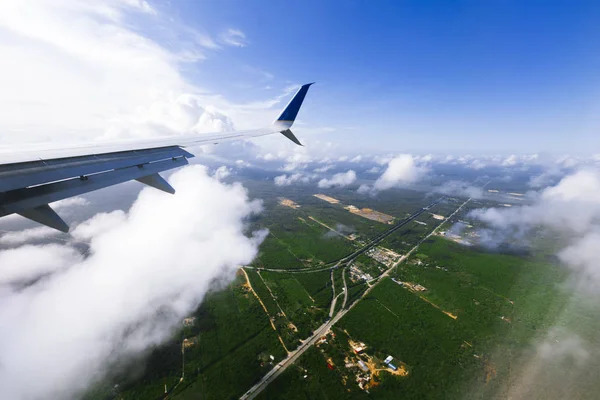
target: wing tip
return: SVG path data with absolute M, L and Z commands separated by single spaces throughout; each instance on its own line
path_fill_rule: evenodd
M 302 105 L 307 92 L 311 85 L 312 85 L 316 82 L 313 82 L 302 85 L 285 108 L 276 120 L 275 122 L 281 122 L 289 124 L 288 128 L 291 127 L 296 118 L 299 111 Z

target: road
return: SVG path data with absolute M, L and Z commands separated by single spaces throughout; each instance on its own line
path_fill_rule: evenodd
M 241 400 L 250 400 L 256 397 L 265 387 L 279 376 L 287 367 L 291 365 L 309 348 L 316 343 L 319 338 L 325 335 L 328 330 L 343 317 L 348 310 L 344 310 L 344 312 L 340 312 L 330 320 L 314 331 L 313 335 L 306 340 L 295 350 L 289 353 L 287 357 L 280 362 L 270 371 L 255 385 L 239 398 Z
M 346 279 L 346 269 L 345 267 L 342 273 L 342 276 L 344 288 L 343 287 L 344 295 L 344 301 L 342 307 L 343 308 L 345 308 L 347 303 L 348 297 L 348 289 Z
M 342 264 L 347 263 L 378 244 L 389 235 L 415 219 L 422 214 L 443 200 L 446 196 L 443 196 L 400 222 L 389 229 L 373 238 L 365 245 L 346 256 L 340 259 L 328 263 L 329 266 L 320 268 L 313 268 L 311 267 L 295 269 L 273 269 L 258 267 L 245 266 L 244 268 L 270 272 L 293 273 L 311 273 L 335 269 Z
M 362 299 L 385 277 L 398 265 L 406 259 L 425 240 L 438 230 L 447 220 L 453 216 L 470 200 L 470 198 L 460 206 L 444 221 L 423 239 L 416 244 L 409 252 L 402 257 L 382 274 L 375 281 L 358 299 L 347 308 L 348 292 L 345 276 L 345 266 L 342 275 L 344 286 L 344 302 L 342 308 L 334 317 L 327 321 L 313 332 L 297 349 L 290 352 L 286 358 L 281 361 L 271 370 L 256 384 L 240 397 L 240 400 L 249 400 L 253 399 L 284 371 L 287 367 L 291 365 L 309 348 Z M 385 237 L 394 232 L 402 226 L 418 217 L 435 205 L 442 201 L 444 196 L 424 208 L 413 214 L 389 230 L 379 235 L 363 247 L 340 260 L 336 264 L 333 268 L 343 263 L 346 264 L 354 259 L 359 255 L 381 242 Z M 338 298 L 334 296 L 334 301 Z

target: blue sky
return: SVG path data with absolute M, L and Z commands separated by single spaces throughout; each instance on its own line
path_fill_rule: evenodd
M 339 2 L 305 1 L 299 2 L 187 1 L 171 3 L 168 10 L 176 19 L 200 31 L 213 32 L 235 29 L 245 34 L 245 47 L 226 47 L 185 71 L 189 78 L 205 88 L 239 102 L 264 98 L 291 83 L 317 81 L 300 116 L 308 125 L 336 128 L 326 135 L 332 140 L 376 151 L 383 147 L 400 151 L 424 151 L 589 153 L 598 148 L 600 97 L 598 73 L 600 65 L 600 5 L 581 2 L 442 1 L 386 2 L 349 1 Z

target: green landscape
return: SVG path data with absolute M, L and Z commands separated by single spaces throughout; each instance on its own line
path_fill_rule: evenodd
M 568 273 L 553 257 L 556 238 L 537 239 L 527 252 L 502 252 L 467 243 L 476 240 L 480 224 L 468 221 L 468 211 L 495 203 L 448 197 L 442 199 L 407 190 L 375 200 L 346 191 L 326 193 L 340 202 L 333 205 L 298 187 L 278 191 L 276 197 L 267 197 L 272 187 L 258 181 L 249 181 L 250 194 L 265 197 L 264 212 L 251 221 L 250 230 L 266 228 L 270 231 L 253 263 L 240 269 L 234 282 L 210 294 L 169 343 L 153 350 L 146 358 L 147 367 L 135 374 L 118 374 L 88 394 L 87 399 L 132 399 L 163 398 L 184 399 L 211 398 L 236 399 L 243 395 L 277 365 L 302 347 L 301 356 L 255 397 L 262 399 L 296 399 L 397 398 L 399 392 L 406 398 L 463 398 L 467 392 L 471 398 L 504 398 L 515 377 L 512 372 L 530 356 L 532 343 L 550 331 L 567 305 L 569 295 L 563 285 Z M 388 213 L 395 218 L 391 225 L 368 219 L 343 208 L 349 204 Z M 321 334 L 321 330 L 333 316 L 342 317 Z M 309 337 L 317 341 L 313 346 L 303 347 Z M 390 356 L 396 371 L 383 360 Z M 455 224 L 463 224 L 458 234 L 453 233 Z M 356 351 L 357 343 L 363 343 L 366 349 Z

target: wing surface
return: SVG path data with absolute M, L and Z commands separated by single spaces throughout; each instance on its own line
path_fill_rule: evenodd
M 311 84 L 306 84 L 301 87 L 277 119 L 269 127 L 252 130 L 205 134 L 185 135 L 147 140 L 123 141 L 108 143 L 92 143 L 51 149 L 38 147 L 10 153 L 0 153 L 0 217 L 16 213 L 35 221 L 67 233 L 69 227 L 51 207 L 50 203 L 128 181 L 135 180 L 168 193 L 176 193 L 174 189 L 160 176 L 160 172 L 186 165 L 194 155 L 183 148 L 205 144 L 214 144 L 227 141 L 248 139 L 275 133 L 281 133 L 296 144 L 302 145 L 290 130 Z

